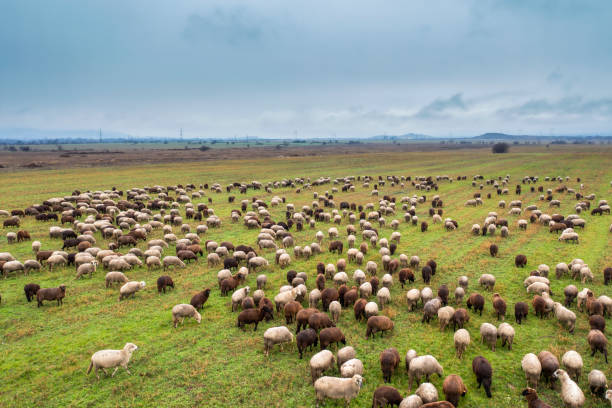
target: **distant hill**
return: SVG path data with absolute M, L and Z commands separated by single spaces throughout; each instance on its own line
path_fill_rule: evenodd
M 399 135 L 378 135 L 365 138 L 365 140 L 420 140 L 435 139 L 435 137 L 423 134 L 409 133 Z
M 514 135 L 502 133 L 490 132 L 475 136 L 473 136 L 472 139 L 484 140 L 499 140 L 520 141 L 543 140 L 566 140 L 564 141 L 572 140 L 593 139 L 597 140 L 602 139 L 608 139 L 612 138 L 612 136 L 601 136 L 579 135 L 549 136 L 551 135 Z

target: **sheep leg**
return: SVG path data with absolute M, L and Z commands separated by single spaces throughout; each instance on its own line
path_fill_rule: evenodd
M 123 366 L 128 374 L 131 375 L 131 373 L 128 368 L 126 363 L 124 366 L 123 364 Z
M 113 372 L 111 376 L 112 377 L 114 377 L 115 374 L 119 368 L 119 366 L 117 366 Z

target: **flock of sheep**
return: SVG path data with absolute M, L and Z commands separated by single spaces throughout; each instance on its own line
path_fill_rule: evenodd
M 219 296 L 229 296 L 239 329 L 252 324 L 255 332 L 260 322 L 282 317 L 286 325 L 267 328 L 263 333 L 264 355 L 269 358 L 275 347 L 295 343 L 300 358 L 315 346 L 321 349 L 308 360 L 317 404 L 328 398 L 345 400 L 347 404 L 358 395 L 366 378 L 377 378 L 373 372 L 366 372 L 355 348 L 349 345 L 339 325 L 339 316 L 352 308 L 356 321 L 365 321 L 364 337 L 395 335 L 393 319 L 381 313 L 391 300 L 390 288 L 398 281 L 403 289 L 421 278 L 426 286 L 439 271 L 438 262 L 400 253 L 401 234 L 397 229 L 402 222 L 418 226 L 421 234 L 438 225 L 450 234 L 459 228 L 458 221 L 444 217 L 444 200 L 436 193 L 439 183 L 463 182 L 467 178 L 384 176 L 281 180 L 264 184 L 258 182 L 229 184 L 163 186 L 89 192 L 76 191 L 70 196 L 49 199 L 22 210 L 0 211 L 8 244 L 32 240 L 28 231 L 20 229 L 21 221 L 31 216 L 38 222 L 62 223 L 49 227 L 49 237 L 61 243 L 61 248 L 45 249 L 38 240 L 31 243 L 35 259 L 19 261 L 8 251 L 0 252 L 0 268 L 4 276 L 73 266 L 76 279 L 91 277 L 101 268 L 108 271 L 103 279 L 107 288 L 119 283 L 119 302 L 148 287 L 144 281 L 131 281 L 127 276 L 134 267 L 165 271 L 156 281 L 159 294 L 175 286 L 169 272 L 205 257 L 207 269 L 221 269 L 218 273 Z M 470 234 L 508 237 L 513 225 L 502 213 L 515 217 L 516 233 L 526 230 L 529 223 L 544 226 L 562 242 L 580 243 L 578 231 L 599 220 L 582 215 L 603 216 L 611 213 L 607 200 L 583 194 L 584 186 L 578 178 L 576 190 L 565 186 L 573 182 L 568 178 L 547 178 L 543 181 L 558 187 L 545 189 L 538 177 L 524 177 L 514 188 L 518 196 L 524 187 L 541 193 L 539 202 L 525 206 L 521 199 L 497 202 L 498 212 L 490 211 L 482 224 L 473 224 Z M 516 333 L 513 325 L 505 321 L 509 301 L 495 291 L 496 276 L 484 273 L 475 284 L 492 293 L 489 297 L 475 291 L 465 299 L 470 282 L 467 276 L 459 277 L 452 300 L 449 285 L 443 284 L 436 289 L 407 287 L 405 295 L 408 313 L 422 307 L 422 323 L 438 318 L 440 332 L 452 327 L 457 359 L 461 359 L 473 340 L 467 327 L 472 312 L 481 314 L 488 297 L 500 324 L 482 323 L 478 337 L 494 351 L 498 343 L 511 350 Z M 612 298 L 585 287 L 581 290 L 570 284 L 564 290 L 563 302 L 555 301 L 550 286 L 550 266 L 543 264 L 523 279 L 526 293 L 533 294 L 531 310 L 540 319 L 552 314 L 569 333 L 575 335 L 576 319 L 587 319 L 591 328 L 587 335 L 591 356 L 600 351 L 607 362 L 606 316 L 612 316 Z M 459 375 L 446 375 L 442 387 L 445 401 L 439 400 L 439 391 L 428 381 L 431 375 L 443 376 L 443 367 L 435 357 L 408 350 L 403 359 L 411 388 L 416 381 L 416 393 L 404 397 L 396 388 L 385 385 L 378 387 L 372 397 L 372 407 L 457 407 L 468 389 Z M 541 379 L 552 385 L 559 380 L 561 397 L 567 407 L 582 407 L 587 397 L 578 385 L 584 358 L 575 350 L 568 350 L 560 360 L 551 352 L 544 350 L 523 356 L 521 363 L 529 387 L 522 391 L 530 407 L 548 407 L 535 393 Z M 269 194 L 289 187 L 302 194 L 309 190 L 314 201 L 299 208 L 276 194 L 268 201 L 256 197 L 235 202 L 235 195 L 229 195 L 229 203 L 236 203 L 230 214 L 231 227 L 258 231 L 255 241 L 242 243 L 201 241 L 210 229 L 224 228 L 225 222 L 214 211 L 211 201 L 193 204 L 219 192 L 246 194 L 249 190 Z M 287 283 L 268 298 L 268 273 L 276 269 L 289 269 L 295 260 L 315 258 L 326 250 L 339 256 L 336 263 L 318 263 L 316 271 L 286 271 Z M 489 179 L 476 175 L 471 183 L 475 193 L 464 205 L 476 207 L 484 205 L 494 195 L 509 195 L 510 176 Z M 579 258 L 555 266 L 555 279 L 571 277 L 585 284 L 601 279 L 607 286 L 612 280 L 612 268 L 606 268 L 600 275 Z M 128 363 L 137 346 L 129 342 L 120 350 L 104 350 L 93 353 L 88 372 L 114 368 L 113 376 L 121 366 L 128 372 Z M 378 197 L 378 187 L 388 185 L 415 189 L 415 194 L 399 198 L 384 196 L 375 203 L 336 202 L 334 196 L 360 188 L 371 189 L 371 197 Z M 176 304 L 170 311 L 174 328 L 190 317 L 201 323 L 205 302 L 216 289 L 208 288 L 193 294 L 189 303 Z M 28 302 L 36 298 L 38 307 L 50 300 L 61 306 L 69 291 L 69 284 L 45 289 L 31 282 L 23 287 Z M 472 363 L 474 375 L 487 397 L 492 398 L 493 366 L 484 356 L 477 356 Z M 403 361 L 397 349 L 390 347 L 379 354 L 383 382 L 390 383 Z M 588 374 L 589 391 L 597 398 L 612 399 L 603 367 Z M 525 301 L 513 304 L 516 324 L 527 318 L 530 307 Z M 298 243 L 292 231 L 302 231 L 312 229 L 313 243 Z M 572 214 L 547 213 L 571 202 Z M 518 271 L 527 264 L 526 255 L 518 254 L 514 262 Z M 488 248 L 491 256 L 496 257 L 500 248 L 494 244 Z M 387 239 L 379 234 L 386 226 L 393 230 Z M 340 239 L 340 225 L 346 224 L 346 239 Z M 278 209 L 281 219 L 272 217 L 272 208 Z M 427 213 L 417 217 L 417 209 L 428 208 Z M 106 249 L 96 245 L 103 239 L 108 243 Z M 322 375 L 337 369 L 338 377 Z M 321 196 L 315 189 L 331 187 Z M 249 280 L 257 285 L 254 291 L 246 284 Z M 162 238 L 151 238 L 161 229 Z M 336 344 L 337 354 L 327 349 Z M 403 217 L 394 218 L 401 210 Z

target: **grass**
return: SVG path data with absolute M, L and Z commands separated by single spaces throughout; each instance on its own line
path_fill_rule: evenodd
M 612 234 L 608 233 L 611 217 L 583 215 L 587 222 L 579 245 L 561 244 L 547 228 L 531 223 L 523 233 L 516 228 L 516 218 L 497 208 L 496 193 L 479 208 L 463 206 L 476 190 L 471 185 L 471 176 L 481 173 L 486 179 L 511 174 L 510 194 L 502 199 L 515 200 L 514 187 L 524 175 L 538 175 L 544 188 L 554 188 L 560 183 L 543 181 L 546 176 L 571 176 L 568 187 L 579 188 L 575 178 L 581 176 L 585 192 L 610 200 L 612 173 L 608 164 L 612 151 L 602 147 L 512 147 L 512 153 L 494 156 L 481 150 L 413 153 L 349 155 L 190 163 L 69 170 L 27 171 L 4 174 L 0 189 L 1 209 L 23 208 L 53 196 L 69 195 L 74 189 L 91 190 L 159 185 L 218 183 L 280 180 L 284 178 L 357 175 L 468 176 L 468 181 L 440 182 L 440 191 L 427 193 L 428 202 L 435 193 L 444 200 L 444 215 L 459 220 L 459 230 L 448 233 L 437 223 L 426 232 L 403 222 L 400 198 L 420 193 L 408 183 L 405 187 L 384 185 L 379 194 L 398 198 L 398 213 L 386 219 L 399 218 L 402 237 L 397 253 L 436 259 L 440 269 L 430 284 L 433 289 L 446 282 L 453 293 L 459 275 L 470 277 L 469 292 L 483 292 L 487 301 L 482 317 L 471 313 L 467 327 L 473 339 L 462 360 L 455 359 L 452 329 L 440 334 L 437 321 L 421 325 L 421 310 L 409 313 L 405 305 L 405 292 L 397 282 L 391 289 L 392 304 L 382 312 L 396 321 L 393 334 L 365 341 L 365 323 L 356 323 L 350 310 L 344 310 L 338 325 L 365 365 L 365 385 L 351 406 L 370 406 L 373 390 L 383 384 L 378 359 L 381 350 L 395 346 L 403 356 L 408 349 L 436 356 L 447 374 L 460 374 L 469 389 L 460 406 L 469 407 L 526 405 L 519 394 L 526 383 L 520 365 L 523 354 L 548 349 L 559 357 L 570 348 L 582 353 L 585 366 L 579 383 L 587 396 L 586 407 L 607 406 L 588 392 L 586 376 L 592 368 L 599 368 L 611 379 L 612 372 L 601 354 L 591 357 L 585 334 L 589 331 L 586 315 L 578 312 L 577 331 L 572 336 L 552 318 L 539 320 L 532 313 L 522 326 L 513 322 L 513 303 L 529 300 L 521 281 L 542 262 L 551 266 L 579 257 L 585 260 L 595 273 L 595 281 L 587 285 L 598 295 L 612 293 L 602 282 L 602 268 L 612 265 Z M 154 283 L 163 272 L 137 268 L 127 273 L 131 280 L 146 280 L 148 288 L 131 299 L 118 303 L 118 288 L 104 288 L 104 271 L 98 271 L 94 277 L 75 281 L 73 268 L 13 276 L 0 280 L 2 303 L 0 307 L 0 406 L 19 407 L 43 404 L 50 407 L 136 406 L 140 407 L 249 406 L 306 407 L 315 405 L 308 364 L 312 351 L 299 361 L 295 345 L 272 351 L 270 358 L 264 358 L 262 336 L 267 327 L 285 324 L 280 317 L 261 325 L 256 333 L 236 329 L 236 314 L 230 311 L 230 299 L 219 295 L 216 277 L 219 268 L 209 268 L 203 262 L 170 272 L 177 289 L 159 296 Z M 496 290 L 509 302 L 507 320 L 516 328 L 514 350 L 500 349 L 493 353 L 479 342 L 478 328 L 483 321 L 499 325 L 492 313 L 491 294 L 477 287 L 477 280 L 481 273 L 493 273 L 497 279 Z M 121 348 L 128 340 L 139 346 L 130 363 L 131 376 L 121 370 L 114 378 L 84 376 L 91 353 L 103 348 Z M 230 222 L 230 210 L 240 204 L 228 204 L 227 194 L 206 193 L 213 198 L 212 206 L 223 221 L 221 229 L 212 229 L 202 238 L 254 245 L 258 232 Z M 204 287 L 214 288 L 204 309 L 202 325 L 188 319 L 183 326 L 173 330 L 170 310 L 175 304 L 188 302 L 192 294 Z M 22 286 L 31 281 L 50 288 L 64 282 L 69 287 L 63 307 L 50 302 L 41 308 L 25 301 Z M 298 193 L 293 189 L 273 189 L 272 194 L 251 190 L 244 196 L 234 192 L 238 199 L 257 197 L 268 201 L 274 195 L 283 196 L 298 208 L 312 203 L 312 192 L 332 191 L 332 183 Z M 473 237 L 469 231 L 473 223 L 481 223 L 489 211 L 497 211 L 509 220 L 510 237 Z M 493 400 L 488 400 L 477 386 L 470 362 L 477 354 L 487 357 L 494 367 Z M 313 288 L 317 262 L 334 263 L 339 258 L 326 252 L 307 261 L 294 259 L 290 268 L 309 273 L 308 289 Z M 29 218 L 21 225 L 48 249 L 61 247 L 61 241 L 48 239 L 48 224 Z M 377 203 L 369 189 L 356 182 L 356 192 L 334 194 L 336 202 Z M 33 257 L 29 242 L 7 245 L 4 230 L 0 239 L 0 252 L 9 251 L 22 261 Z M 271 299 L 285 281 L 283 270 L 271 265 L 267 293 Z M 326 231 L 332 224 L 318 223 L 316 228 L 293 233 L 297 246 L 313 242 L 316 230 Z M 553 213 L 527 186 L 523 186 L 523 205 L 536 204 L 546 212 Z M 553 406 L 562 406 L 559 391 L 540 387 L 540 397 Z M 558 300 L 567 284 L 583 285 L 568 278 L 551 278 L 551 287 Z M 408 378 L 403 368 L 393 376 L 392 385 L 408 396 Z M 563 194 L 560 214 L 573 214 L 574 197 Z M 517 253 L 528 255 L 527 269 L 516 269 L 512 261 Z M 493 241 L 500 246 L 499 258 L 489 258 L 487 246 Z M 276 220 L 284 219 L 284 206 L 269 209 Z M 428 204 L 417 207 L 419 219 L 428 219 Z M 365 260 L 381 261 L 376 250 L 369 250 Z M 442 397 L 443 378 L 431 378 Z M 346 218 L 339 228 L 341 239 L 346 240 Z M 390 237 L 391 228 L 379 228 L 381 237 Z M 264 256 L 273 262 L 273 251 L 263 251 Z M 97 234 L 98 247 L 109 244 Z M 327 406 L 342 406 L 340 402 L 327 401 Z M 358 267 L 349 263 L 348 276 Z M 246 283 L 256 287 L 253 274 Z M 421 278 L 412 287 L 424 287 Z M 151 238 L 161 237 L 161 231 L 156 231 Z M 482 193 L 493 192 L 486 185 Z

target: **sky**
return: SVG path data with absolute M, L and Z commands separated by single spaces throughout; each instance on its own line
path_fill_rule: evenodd
M 245 1 L 77 0 L 1 0 L 0 5 L 0 129 L 29 128 L 56 131 L 100 128 L 137 136 L 174 137 L 182 127 L 184 137 L 362 137 L 383 134 L 418 133 L 444 137 L 476 135 L 487 132 L 503 132 L 515 134 L 578 135 L 612 135 L 612 2 L 608 0 L 451 0 L 371 1 L 349 0 L 299 2 L 288 0 Z

